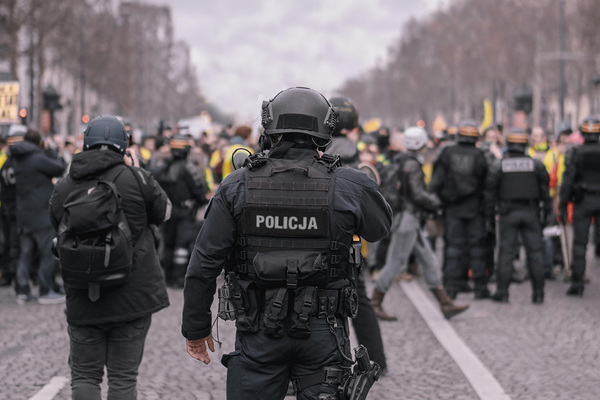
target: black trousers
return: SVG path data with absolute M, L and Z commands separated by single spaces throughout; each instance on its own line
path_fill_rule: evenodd
M 9 214 L 2 211 L 1 220 L 3 234 L 2 253 L 2 259 L 1 268 L 2 276 L 11 279 L 13 279 L 16 273 L 20 250 L 20 244 L 17 229 L 16 213 Z
M 171 218 L 161 225 L 161 234 L 164 245 L 163 252 L 161 256 L 161 263 L 164 268 L 166 283 L 183 282 L 185 275 L 190 253 L 195 241 L 198 232 L 196 228 L 194 218 L 188 210 L 177 208 L 173 208 Z
M 513 271 L 513 262 L 519 250 L 519 244 L 518 235 L 521 234 L 522 241 L 526 251 L 527 259 L 527 266 L 530 276 L 531 283 L 533 291 L 543 291 L 545 270 L 544 261 L 544 247 L 542 233 L 542 228 L 539 217 L 539 209 L 535 206 L 518 206 L 511 209 L 505 213 L 500 215 L 500 232 L 499 253 L 497 269 L 497 287 L 499 292 L 506 292 L 510 284 Z
M 311 334 L 309 338 L 296 338 L 285 335 L 280 338 L 273 338 L 265 334 L 262 325 L 263 315 L 259 315 L 259 332 L 253 333 L 237 332 L 235 351 L 222 357 L 222 363 L 227 369 L 227 400 L 282 400 L 286 395 L 290 380 L 294 380 L 320 372 L 325 367 L 341 366 L 342 358 L 338 348 L 338 344 L 349 356 L 347 347 L 348 337 L 342 320 L 338 318 L 334 336 L 326 320 L 312 317 L 310 323 Z M 297 400 L 317 400 L 321 394 L 336 395 L 338 385 L 331 386 L 324 383 L 311 386 L 298 393 Z
M 579 202 L 574 203 L 573 214 L 573 228 L 574 234 L 572 260 L 572 282 L 578 283 L 582 282 L 586 267 L 586 250 L 589 239 L 589 231 L 592 218 L 595 217 L 597 221 L 600 217 L 600 195 L 594 195 L 586 194 L 583 199 Z
M 365 346 L 369 353 L 370 359 L 378 364 L 382 370 L 386 370 L 387 366 L 380 328 L 370 300 L 367 294 L 364 279 L 361 273 L 357 282 L 357 290 L 359 305 L 357 316 L 351 320 L 359 343 Z
M 465 276 L 468 269 L 472 269 L 475 289 L 483 289 L 487 286 L 486 261 L 486 236 L 484 220 L 483 216 L 479 213 L 472 215 L 467 215 L 460 213 L 456 213 L 451 210 L 447 210 L 445 222 L 446 259 L 445 268 L 445 281 L 448 287 L 457 290 L 464 285 Z

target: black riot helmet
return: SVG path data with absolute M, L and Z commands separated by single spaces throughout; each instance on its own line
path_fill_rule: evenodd
M 584 138 L 585 142 L 598 142 L 600 135 L 600 121 L 599 117 L 591 115 L 585 118 L 580 125 L 579 129 Z
M 84 132 L 83 147 L 84 151 L 99 147 L 103 145 L 121 154 L 125 154 L 128 143 L 128 136 L 124 124 L 115 117 L 109 116 L 101 116 L 93 119 L 89 124 Z
M 169 140 L 169 144 L 172 154 L 174 158 L 186 158 L 189 153 L 191 148 L 190 137 L 186 135 L 175 135 Z
M 525 130 L 518 128 L 513 128 L 508 132 L 507 139 L 507 148 L 509 152 L 513 153 L 517 153 L 524 154 L 527 148 L 529 136 Z
M 341 136 L 341 131 L 346 130 L 350 131 L 358 126 L 359 115 L 354 105 L 348 99 L 341 97 L 334 97 L 329 100 L 331 104 L 337 112 L 338 116 L 338 124 L 334 132 L 333 131 L 333 136 Z
M 457 136 L 458 142 L 469 143 L 476 143 L 479 138 L 479 130 L 478 126 L 476 122 L 472 120 L 462 120 L 458 125 L 458 129 Z
M 294 87 L 282 91 L 269 101 L 263 101 L 262 108 L 262 124 L 267 142 L 272 135 L 301 134 L 310 136 L 317 147 L 325 147 L 331 140 L 332 134 L 337 124 L 337 115 L 329 102 L 320 92 L 304 87 Z

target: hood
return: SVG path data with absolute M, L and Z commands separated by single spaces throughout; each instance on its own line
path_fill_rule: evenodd
M 124 156 L 111 150 L 102 150 L 96 149 L 94 150 L 89 150 L 76 154 L 73 158 L 69 173 L 73 179 L 84 179 L 102 172 L 118 164 L 124 164 Z
M 10 153 L 17 157 L 23 157 L 23 156 L 42 151 L 40 147 L 31 142 L 23 140 L 16 143 L 10 147 Z

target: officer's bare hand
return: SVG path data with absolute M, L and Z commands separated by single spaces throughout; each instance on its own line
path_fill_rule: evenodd
M 192 357 L 204 363 L 205 364 L 209 364 L 210 360 L 209 353 L 208 355 L 207 346 L 213 353 L 215 350 L 213 340 L 211 336 L 207 336 L 207 337 L 195 340 L 187 340 L 186 338 L 187 351 Z

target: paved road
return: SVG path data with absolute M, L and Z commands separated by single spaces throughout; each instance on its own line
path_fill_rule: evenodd
M 529 284 L 512 285 L 510 304 L 499 304 L 488 301 L 473 301 L 469 294 L 461 294 L 457 300 L 472 303 L 469 311 L 454 318 L 450 323 L 458 335 L 499 382 L 506 394 L 513 400 L 543 399 L 588 400 L 600 398 L 600 264 L 590 252 L 588 256 L 591 281 L 582 299 L 566 297 L 567 284 L 560 279 L 547 284 L 546 302 L 540 306 L 531 305 Z M 399 316 L 399 321 L 381 323 L 390 372 L 372 389 L 370 399 L 442 399 L 475 400 L 480 398 L 455 361 L 438 341 L 418 311 L 419 304 L 412 304 L 399 284 L 392 288 L 384 304 Z M 29 400 L 55 377 L 68 377 L 68 340 L 63 305 L 16 305 L 12 289 L 1 288 L 0 296 L 0 400 Z M 171 307 L 156 314 L 148 338 L 138 384 L 140 399 L 182 399 L 216 400 L 225 399 L 225 369 L 219 362 L 221 355 L 233 349 L 233 323 L 219 322 L 219 332 L 223 346 L 213 355 L 211 365 L 205 366 L 189 357 L 184 350 L 184 341 L 179 332 L 182 306 L 182 291 L 170 290 Z M 70 390 L 67 383 L 53 396 L 38 396 L 37 400 L 65 400 L 70 398 Z M 416 282 L 417 287 L 425 292 L 421 282 Z

